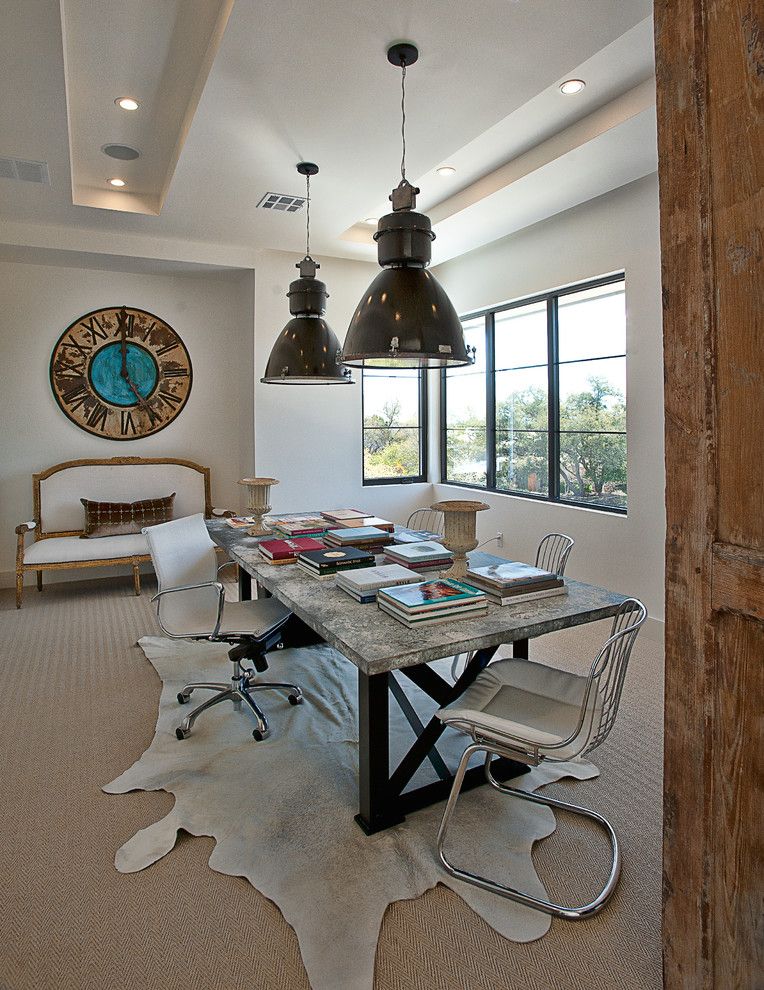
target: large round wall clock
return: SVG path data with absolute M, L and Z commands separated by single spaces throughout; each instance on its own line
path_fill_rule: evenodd
M 65 415 L 79 427 L 92 434 L 116 440 L 133 440 L 153 434 L 167 426 L 180 414 L 189 396 L 192 383 L 192 368 L 188 351 L 177 332 L 159 317 L 145 311 L 129 307 L 107 307 L 90 312 L 73 322 L 63 333 L 53 349 L 50 364 L 50 381 L 55 398 Z

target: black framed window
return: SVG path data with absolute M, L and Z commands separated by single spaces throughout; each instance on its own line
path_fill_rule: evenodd
M 478 347 L 476 365 L 441 372 L 441 455 L 442 481 L 527 497 L 620 512 L 627 510 L 625 275 L 617 274 L 465 316 L 462 321 L 468 345 Z
M 419 369 L 393 369 L 363 369 L 362 376 L 363 484 L 388 484 L 422 482 L 426 480 L 426 444 L 427 424 L 426 375 Z

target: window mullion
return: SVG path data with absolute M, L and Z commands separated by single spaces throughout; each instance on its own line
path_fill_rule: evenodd
M 548 358 L 548 468 L 549 474 L 548 483 L 550 500 L 559 501 L 560 495 L 560 473 L 559 394 L 559 367 L 558 298 L 555 294 L 548 299 L 547 308 Z
M 486 487 L 490 490 L 496 490 L 496 399 L 495 376 L 495 315 L 492 311 L 486 314 L 486 325 L 485 329 L 486 341 Z

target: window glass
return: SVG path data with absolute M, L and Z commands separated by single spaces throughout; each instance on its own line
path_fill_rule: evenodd
M 547 301 L 541 302 L 495 313 L 495 366 L 497 370 L 547 364 Z
M 388 369 L 364 370 L 362 374 L 363 404 L 363 480 L 401 480 L 420 479 L 423 474 L 423 442 L 420 418 L 422 374 L 416 369 L 392 370 Z

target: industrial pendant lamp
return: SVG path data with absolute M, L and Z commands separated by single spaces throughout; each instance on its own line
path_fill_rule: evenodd
M 326 312 L 327 286 L 315 277 L 319 266 L 310 256 L 310 177 L 318 173 L 318 165 L 302 161 L 297 166 L 297 171 L 306 177 L 306 255 L 296 266 L 301 277 L 291 282 L 287 296 L 292 317 L 281 332 L 273 347 L 261 382 L 272 384 L 352 384 L 350 369 L 341 367 L 339 340 L 322 316 Z
M 401 128 L 402 144 L 401 181 L 390 197 L 394 211 L 380 218 L 374 238 L 378 248 L 378 262 L 384 269 L 373 281 L 356 308 L 347 333 L 342 354 L 343 363 L 354 367 L 437 368 L 466 365 L 475 359 L 468 354 L 459 318 L 445 291 L 427 268 L 431 259 L 431 243 L 435 237 L 428 217 L 415 211 L 418 189 L 407 181 L 405 167 L 405 91 L 406 69 L 418 60 L 418 50 L 413 44 L 401 43 L 392 46 L 387 53 L 388 62 L 402 69 Z

